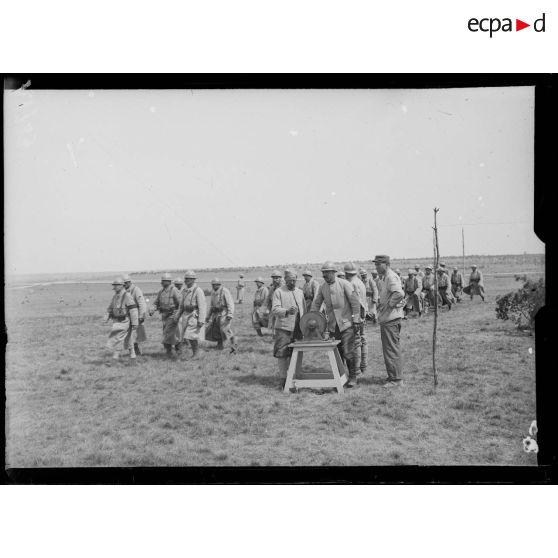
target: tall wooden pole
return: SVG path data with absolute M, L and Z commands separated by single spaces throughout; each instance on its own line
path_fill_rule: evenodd
M 438 386 L 438 379 L 436 363 L 436 351 L 437 329 L 438 307 L 438 275 L 437 270 L 439 266 L 439 250 L 437 228 L 437 213 L 440 208 L 434 208 L 434 225 L 433 229 L 434 233 L 434 288 L 434 314 L 433 337 L 433 343 L 432 354 L 433 364 L 434 386 Z
M 465 275 L 465 256 L 464 237 L 464 229 L 462 226 L 462 260 L 463 274 L 463 278 Z

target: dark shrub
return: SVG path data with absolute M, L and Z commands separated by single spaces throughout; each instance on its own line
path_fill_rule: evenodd
M 518 329 L 533 329 L 535 317 L 538 311 L 545 303 L 545 284 L 542 278 L 537 281 L 531 280 L 524 276 L 516 275 L 515 280 L 523 282 L 523 286 L 519 289 L 497 297 L 496 300 L 496 318 L 504 320 L 510 320 L 517 325 Z

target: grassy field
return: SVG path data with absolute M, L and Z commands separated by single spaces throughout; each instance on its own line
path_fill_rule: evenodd
M 113 364 L 104 348 L 110 327 L 100 322 L 111 295 L 110 285 L 92 284 L 47 285 L 6 291 L 7 350 L 6 357 L 6 454 L 8 467 L 257 465 L 536 465 L 536 455 L 523 452 L 522 441 L 535 414 L 535 338 L 516 330 L 513 324 L 495 320 L 494 297 L 520 286 L 505 272 L 525 271 L 511 262 L 496 269 L 501 275 L 487 279 L 487 303 L 466 300 L 439 316 L 438 351 L 439 387 L 433 389 L 431 349 L 432 316 L 404 321 L 402 332 L 405 387 L 388 391 L 380 385 L 385 376 L 378 327 L 368 326 L 370 366 L 359 387 L 339 395 L 331 391 L 302 390 L 295 394 L 284 394 L 276 374 L 270 335 L 257 339 L 249 322 L 254 284 L 249 284 L 246 304 L 238 306 L 233 325 L 241 348 L 235 357 L 205 345 L 201 360 L 163 360 L 159 318 L 148 318 L 145 354 L 134 367 L 126 360 Z M 139 284 L 147 291 L 156 290 L 156 284 Z

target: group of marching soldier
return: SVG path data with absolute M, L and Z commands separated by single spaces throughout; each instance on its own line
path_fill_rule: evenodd
M 303 272 L 304 283 L 301 288 L 296 287 L 297 273 L 289 268 L 283 274 L 275 269 L 271 274 L 271 282 L 267 287 L 262 277 L 257 276 L 252 315 L 252 324 L 258 336 L 263 337 L 262 328 L 268 328 L 273 332 L 274 350 L 280 376 L 286 376 L 292 350 L 289 346 L 293 341 L 301 339 L 300 319 L 307 311 L 318 311 L 326 316 L 329 337 L 340 340 L 339 351 L 348 371 L 348 387 L 356 385 L 358 377 L 366 372 L 368 351 L 365 330 L 367 320 L 379 325 L 387 374 L 386 386 L 401 385 L 401 360 L 399 346 L 400 321 L 413 312 L 420 316 L 436 304 L 451 309 L 453 303 L 461 301 L 462 293 L 484 297 L 483 275 L 473 264 L 468 287 L 463 287 L 463 275 L 455 267 L 451 276 L 442 262 L 437 269 L 437 282 L 430 265 L 422 272 L 417 264 L 404 278 L 399 269 L 391 270 L 389 256 L 377 256 L 374 261 L 376 268 L 369 277 L 366 270 L 348 262 L 340 271 L 333 262 L 326 262 L 321 269 L 324 282 L 320 284 L 308 269 Z M 113 351 L 113 358 L 118 359 L 122 348 L 129 351 L 131 360 L 142 354 L 141 345 L 146 339 L 144 322 L 147 316 L 159 311 L 162 321 L 162 341 L 167 358 L 182 354 L 188 345 L 195 360 L 199 357 L 199 339 L 217 342 L 217 349 L 223 349 L 225 340 L 230 342 L 230 353 L 237 353 L 237 343 L 231 327 L 234 314 L 234 303 L 230 291 L 216 278 L 212 280 L 209 308 L 203 290 L 196 282 L 196 272 L 188 270 L 183 277 L 173 280 L 168 272 L 161 276 L 161 286 L 149 310 L 143 293 L 128 274 L 117 278 L 112 283 L 115 292 L 104 319 L 113 322 L 107 346 Z M 236 287 L 238 304 L 243 303 L 245 286 L 244 275 L 240 274 Z

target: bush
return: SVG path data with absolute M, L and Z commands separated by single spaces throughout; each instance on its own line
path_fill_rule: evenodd
M 510 320 L 517 325 L 518 329 L 533 329 L 535 317 L 538 311 L 545 303 L 545 284 L 542 278 L 537 281 L 530 280 L 524 275 L 516 275 L 514 280 L 523 282 L 523 286 L 519 289 L 496 298 L 496 318 L 504 320 Z

